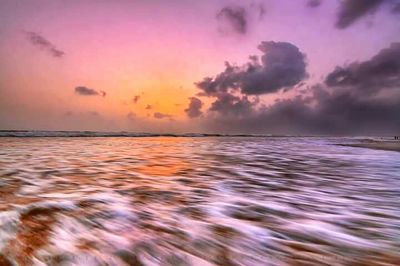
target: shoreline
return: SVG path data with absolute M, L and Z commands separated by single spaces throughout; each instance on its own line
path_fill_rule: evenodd
M 378 150 L 395 151 L 400 152 L 400 141 L 392 140 L 394 141 L 373 141 L 364 143 L 338 144 L 336 145 L 343 146 L 352 147 L 365 148 Z

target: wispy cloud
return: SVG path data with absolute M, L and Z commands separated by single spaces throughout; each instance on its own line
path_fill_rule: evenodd
M 44 51 L 45 51 L 49 54 L 54 57 L 59 58 L 63 57 L 65 54 L 65 52 L 59 49 L 52 43 L 44 37 L 38 33 L 34 32 L 25 32 L 26 36 L 27 36 L 29 41 L 35 46 Z
M 385 0 L 342 0 L 339 8 L 338 15 L 336 25 L 337 28 L 342 29 L 347 28 L 362 17 L 366 15 L 374 12 Z
M 306 6 L 311 8 L 315 8 L 320 6 L 322 2 L 322 0 L 308 0 L 306 4 Z
M 247 13 L 245 8 L 237 6 L 228 6 L 223 8 L 218 12 L 216 17 L 219 22 L 221 27 L 220 30 L 224 32 L 229 31 L 234 32 L 240 34 L 246 34 L 247 30 Z

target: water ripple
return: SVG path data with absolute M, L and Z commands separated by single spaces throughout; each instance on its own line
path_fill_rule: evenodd
M 400 153 L 356 148 L 333 145 L 344 140 L 336 138 L 253 138 L 249 137 L 167 138 L 54 138 L 0 138 L 0 265 L 106 265 L 338 265 L 400 265 Z

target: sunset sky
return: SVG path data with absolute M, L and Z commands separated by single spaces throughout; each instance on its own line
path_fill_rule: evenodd
M 127 131 L 140 132 L 196 132 L 300 134 L 387 134 L 400 133 L 400 1 L 394 0 L 285 0 L 225 1 L 208 0 L 200 1 L 178 0 L 123 0 L 119 1 L 81 0 L 0 0 L 0 129 L 75 130 Z

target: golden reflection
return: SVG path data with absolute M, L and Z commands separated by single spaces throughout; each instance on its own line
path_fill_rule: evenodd
M 132 169 L 134 171 L 145 175 L 156 176 L 176 176 L 181 172 L 191 168 L 191 164 L 187 161 L 181 160 L 181 158 L 169 156 L 171 154 L 187 154 L 191 153 L 192 146 L 183 145 L 179 145 L 180 143 L 189 142 L 185 139 L 171 137 L 173 138 L 155 138 L 149 142 L 153 144 L 149 147 L 149 151 L 153 154 L 157 154 L 157 156 L 153 156 L 150 160 L 147 160 L 142 164 Z M 179 149 L 175 148 L 179 146 Z

